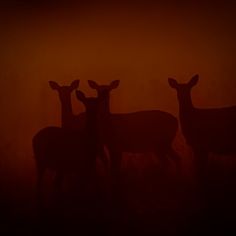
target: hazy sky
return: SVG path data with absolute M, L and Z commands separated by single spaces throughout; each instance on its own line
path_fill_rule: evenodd
M 172 1 L 158 1 L 158 4 L 139 2 L 135 4 L 129 3 L 99 3 L 85 1 L 76 4 L 72 2 L 53 4 L 38 2 L 23 1 L 17 4 L 13 2 L 6 1 L 5 6 L 1 6 L 0 27 L 1 32 L 0 43 L 1 50 L 0 57 L 0 78 L 1 131 L 0 138 L 5 142 L 11 142 L 13 146 L 17 146 L 17 150 L 24 152 L 31 145 L 30 140 L 34 133 L 45 125 L 59 125 L 60 109 L 57 94 L 49 88 L 47 80 L 53 80 L 66 84 L 78 77 L 81 81 L 80 88 L 89 94 L 95 94 L 88 87 L 86 80 L 92 79 L 102 83 L 108 83 L 116 78 L 121 80 L 120 87 L 112 95 L 112 111 L 121 112 L 134 111 L 144 109 L 162 109 L 177 115 L 178 106 L 175 91 L 168 87 L 167 78 L 174 77 L 183 82 L 188 80 L 197 72 L 200 76 L 200 82 L 193 91 L 193 101 L 197 106 L 206 107 L 226 106 L 236 104 L 236 74 L 235 70 L 236 60 L 236 33 L 235 8 L 233 2 L 221 1 L 210 1 L 181 1 L 177 4 Z M 77 114 L 82 108 L 73 96 L 74 109 Z

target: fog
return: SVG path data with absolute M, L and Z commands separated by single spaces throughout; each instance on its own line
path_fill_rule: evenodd
M 51 125 L 60 125 L 60 106 L 57 93 L 51 90 L 48 84 L 48 80 L 54 80 L 61 84 L 69 84 L 75 79 L 80 79 L 80 89 L 89 95 L 96 95 L 89 87 L 86 80 L 91 79 L 103 84 L 107 84 L 116 79 L 120 79 L 120 86 L 112 92 L 111 101 L 111 112 L 129 112 L 141 110 L 160 109 L 178 116 L 178 105 L 175 91 L 170 88 L 167 81 L 168 77 L 172 77 L 181 82 L 187 81 L 197 73 L 201 76 L 198 85 L 193 89 L 192 96 L 194 105 L 198 107 L 215 107 L 228 106 L 236 104 L 236 97 L 235 93 L 236 81 L 235 63 L 236 59 L 236 48 L 235 44 L 236 36 L 233 4 L 227 2 L 214 4 L 189 1 L 180 5 L 159 1 L 159 4 L 140 3 L 135 5 L 118 3 L 111 4 L 64 4 L 52 5 L 42 4 L 36 5 L 27 3 L 14 7 L 6 6 L 2 9 L 0 27 L 1 34 L 0 41 L 0 100 L 1 112 L 0 135 L 1 165 L 2 177 L 8 176 L 9 180 L 22 178 L 33 183 L 34 163 L 31 142 L 33 135 L 43 127 Z M 178 135 L 176 148 L 183 154 L 183 161 L 188 161 L 184 153 L 188 150 L 183 140 Z M 73 95 L 73 105 L 74 113 L 78 114 L 85 109 Z

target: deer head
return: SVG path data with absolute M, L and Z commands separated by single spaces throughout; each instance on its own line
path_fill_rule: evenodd
M 86 113 L 89 116 L 87 117 L 91 117 L 96 118 L 99 110 L 99 103 L 100 99 L 95 97 L 86 97 L 84 93 L 82 91 L 76 90 L 76 95 L 77 99 L 83 103 L 85 107 Z
M 95 81 L 91 80 L 88 80 L 88 83 L 91 88 L 96 90 L 98 95 L 98 97 L 102 97 L 109 98 L 109 94 L 111 90 L 116 89 L 119 85 L 120 81 L 119 80 L 115 80 L 110 83 L 110 85 L 98 85 Z
M 172 88 L 176 89 L 177 93 L 178 100 L 181 102 L 189 100 L 191 91 L 191 89 L 198 83 L 199 77 L 198 73 L 197 75 L 193 76 L 188 83 L 178 83 L 175 79 L 171 78 L 168 79 L 169 84 Z
M 60 86 L 58 83 L 53 81 L 49 81 L 49 84 L 52 89 L 57 91 L 59 94 L 60 99 L 62 100 L 68 97 L 70 97 L 71 93 L 79 87 L 79 82 L 81 81 L 77 80 L 75 80 L 68 86 Z

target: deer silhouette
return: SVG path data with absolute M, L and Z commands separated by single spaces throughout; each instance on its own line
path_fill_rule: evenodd
M 78 115 L 74 115 L 72 107 L 71 96 L 72 92 L 76 90 L 79 86 L 80 81 L 78 80 L 73 80 L 70 85 L 66 85 L 60 86 L 57 82 L 53 81 L 49 81 L 49 84 L 52 89 L 58 92 L 59 99 L 61 107 L 61 125 L 63 128 L 74 129 L 83 129 L 85 126 L 85 116 L 86 118 L 85 112 L 83 112 Z M 108 159 L 104 150 L 101 145 L 101 149 L 98 156 L 100 158 L 104 165 L 107 170 L 108 168 Z
M 179 157 L 172 147 L 172 143 L 176 135 L 178 127 L 178 121 L 174 116 L 166 112 L 158 110 L 145 111 L 141 111 L 130 113 L 119 113 L 115 114 L 110 112 L 110 92 L 119 86 L 119 80 L 115 80 L 108 85 L 98 85 L 95 81 L 89 80 L 88 82 L 90 87 L 96 90 L 99 98 L 101 98 L 101 111 L 106 118 L 103 119 L 102 127 L 101 138 L 107 147 L 110 153 L 111 163 L 111 171 L 114 176 L 119 176 L 121 161 L 123 152 L 136 153 L 144 153 L 151 152 L 155 154 L 160 158 L 163 168 L 167 163 L 167 156 L 171 157 L 179 166 Z
M 80 81 L 78 80 L 74 80 L 70 85 L 66 85 L 60 86 L 57 82 L 53 81 L 49 81 L 49 84 L 52 89 L 58 92 L 58 94 L 61 106 L 61 126 L 65 128 L 68 128 L 79 129 L 85 126 L 85 113 L 81 113 L 80 115 L 75 115 L 74 116 L 72 107 L 71 96 L 72 92 L 76 90 L 79 86 Z
M 60 189 L 63 178 L 66 173 L 77 172 L 80 176 L 86 180 L 94 176 L 96 165 L 96 157 L 100 149 L 98 139 L 98 128 L 97 128 L 99 109 L 99 98 L 86 98 L 84 94 L 80 91 L 76 91 L 77 98 L 84 104 L 86 111 L 86 124 L 84 129 L 77 130 L 57 127 L 47 127 L 41 130 L 34 136 L 32 141 L 35 160 L 36 160 L 37 176 L 37 195 L 39 204 L 42 204 L 42 187 L 44 174 L 47 169 L 55 171 L 54 189 L 57 194 Z
M 179 105 L 179 115 L 181 126 L 182 131 L 186 140 L 187 144 L 192 147 L 195 157 L 196 165 L 198 173 L 202 177 L 203 177 L 205 170 L 208 153 L 211 152 L 217 154 L 231 154 L 236 153 L 236 106 L 220 108 L 204 109 L 195 108 L 192 103 L 191 94 L 191 90 L 198 82 L 200 76 L 196 75 L 187 83 L 178 83 L 175 79 L 169 78 L 169 84 L 172 88 L 176 89 Z

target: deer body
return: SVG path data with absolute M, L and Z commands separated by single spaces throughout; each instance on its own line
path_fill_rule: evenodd
M 40 203 L 42 200 L 42 183 L 44 172 L 48 169 L 52 170 L 56 172 L 55 183 L 55 189 L 57 190 L 60 188 L 64 174 L 68 173 L 75 172 L 85 179 L 90 178 L 95 173 L 96 163 L 96 157 L 99 149 L 97 122 L 97 118 L 99 110 L 99 104 L 98 99 L 92 98 L 85 98 L 82 92 L 77 92 L 77 97 L 85 104 L 86 110 L 86 126 L 82 129 L 78 130 L 56 127 L 47 127 L 41 130 L 34 136 L 32 141 L 38 176 L 37 182 L 38 194 L 38 199 Z
M 187 113 L 180 119 L 181 123 L 182 130 L 188 144 L 191 146 L 212 152 L 218 154 L 231 154 L 236 152 L 236 140 L 235 142 L 236 134 L 236 127 L 235 123 L 236 117 L 236 106 L 234 107 L 223 108 L 217 109 L 201 109 L 193 108 Z
M 179 157 L 173 149 L 172 147 L 172 143 L 175 137 L 178 127 L 177 119 L 169 113 L 158 110 L 133 112 L 133 113 L 114 114 L 110 112 L 109 101 L 110 103 L 110 91 L 119 86 L 119 81 L 114 81 L 109 85 L 99 85 L 93 81 L 89 81 L 90 87 L 97 90 L 98 95 L 101 99 L 103 113 L 105 118 L 102 125 L 103 136 L 102 139 L 107 146 L 111 155 L 110 154 L 112 169 L 112 171 L 116 176 L 119 171 L 123 152 L 138 153 L 154 153 L 159 157 L 163 164 L 166 164 L 167 156 L 169 156 L 175 160 L 178 166 L 179 164 Z
M 71 93 L 78 88 L 79 84 L 79 80 L 74 80 L 70 85 L 64 86 L 60 86 L 57 82 L 51 81 L 49 81 L 49 84 L 52 89 L 58 92 L 61 108 L 61 127 L 68 129 L 77 130 L 82 130 L 85 128 L 86 124 L 86 116 L 85 112 L 81 113 L 78 115 L 74 115 L 72 107 L 71 97 Z M 103 148 L 102 146 L 101 148 L 98 155 L 98 156 L 104 164 L 104 165 L 107 170 L 108 166 L 108 162 L 107 157 Z
M 33 146 L 36 160 L 39 171 L 43 171 L 49 169 L 54 171 L 66 173 L 66 172 L 77 171 L 80 169 L 83 170 L 83 165 L 87 164 L 92 160 L 89 160 L 90 156 L 89 153 L 91 150 L 95 150 L 94 145 L 89 138 L 89 136 L 85 130 L 76 131 L 74 130 L 70 130 L 58 127 L 46 127 L 38 132 L 33 139 Z M 94 148 L 89 148 L 91 146 Z
M 200 172 L 203 172 L 202 168 L 204 168 L 208 153 L 211 152 L 217 154 L 232 154 L 236 153 L 236 106 L 220 108 L 207 109 L 203 109 L 195 108 L 192 103 L 191 95 L 191 91 L 192 87 L 196 85 L 198 81 L 198 75 L 195 75 L 189 82 L 185 84 L 180 84 L 174 79 L 169 79 L 169 83 L 171 87 L 176 89 L 179 105 L 179 114 L 181 126 L 182 131 L 186 140 L 187 144 L 192 147 L 196 160 Z
M 142 111 L 130 113 L 122 114 L 111 114 L 111 120 L 110 124 L 113 128 L 113 132 L 114 138 L 117 143 L 116 145 L 119 150 L 123 152 L 138 153 L 153 152 L 158 153 L 160 150 L 160 154 L 165 148 L 169 149 L 176 134 L 178 125 L 177 120 L 171 115 L 162 111 L 155 110 L 151 111 Z M 108 143 L 113 138 L 106 137 Z

